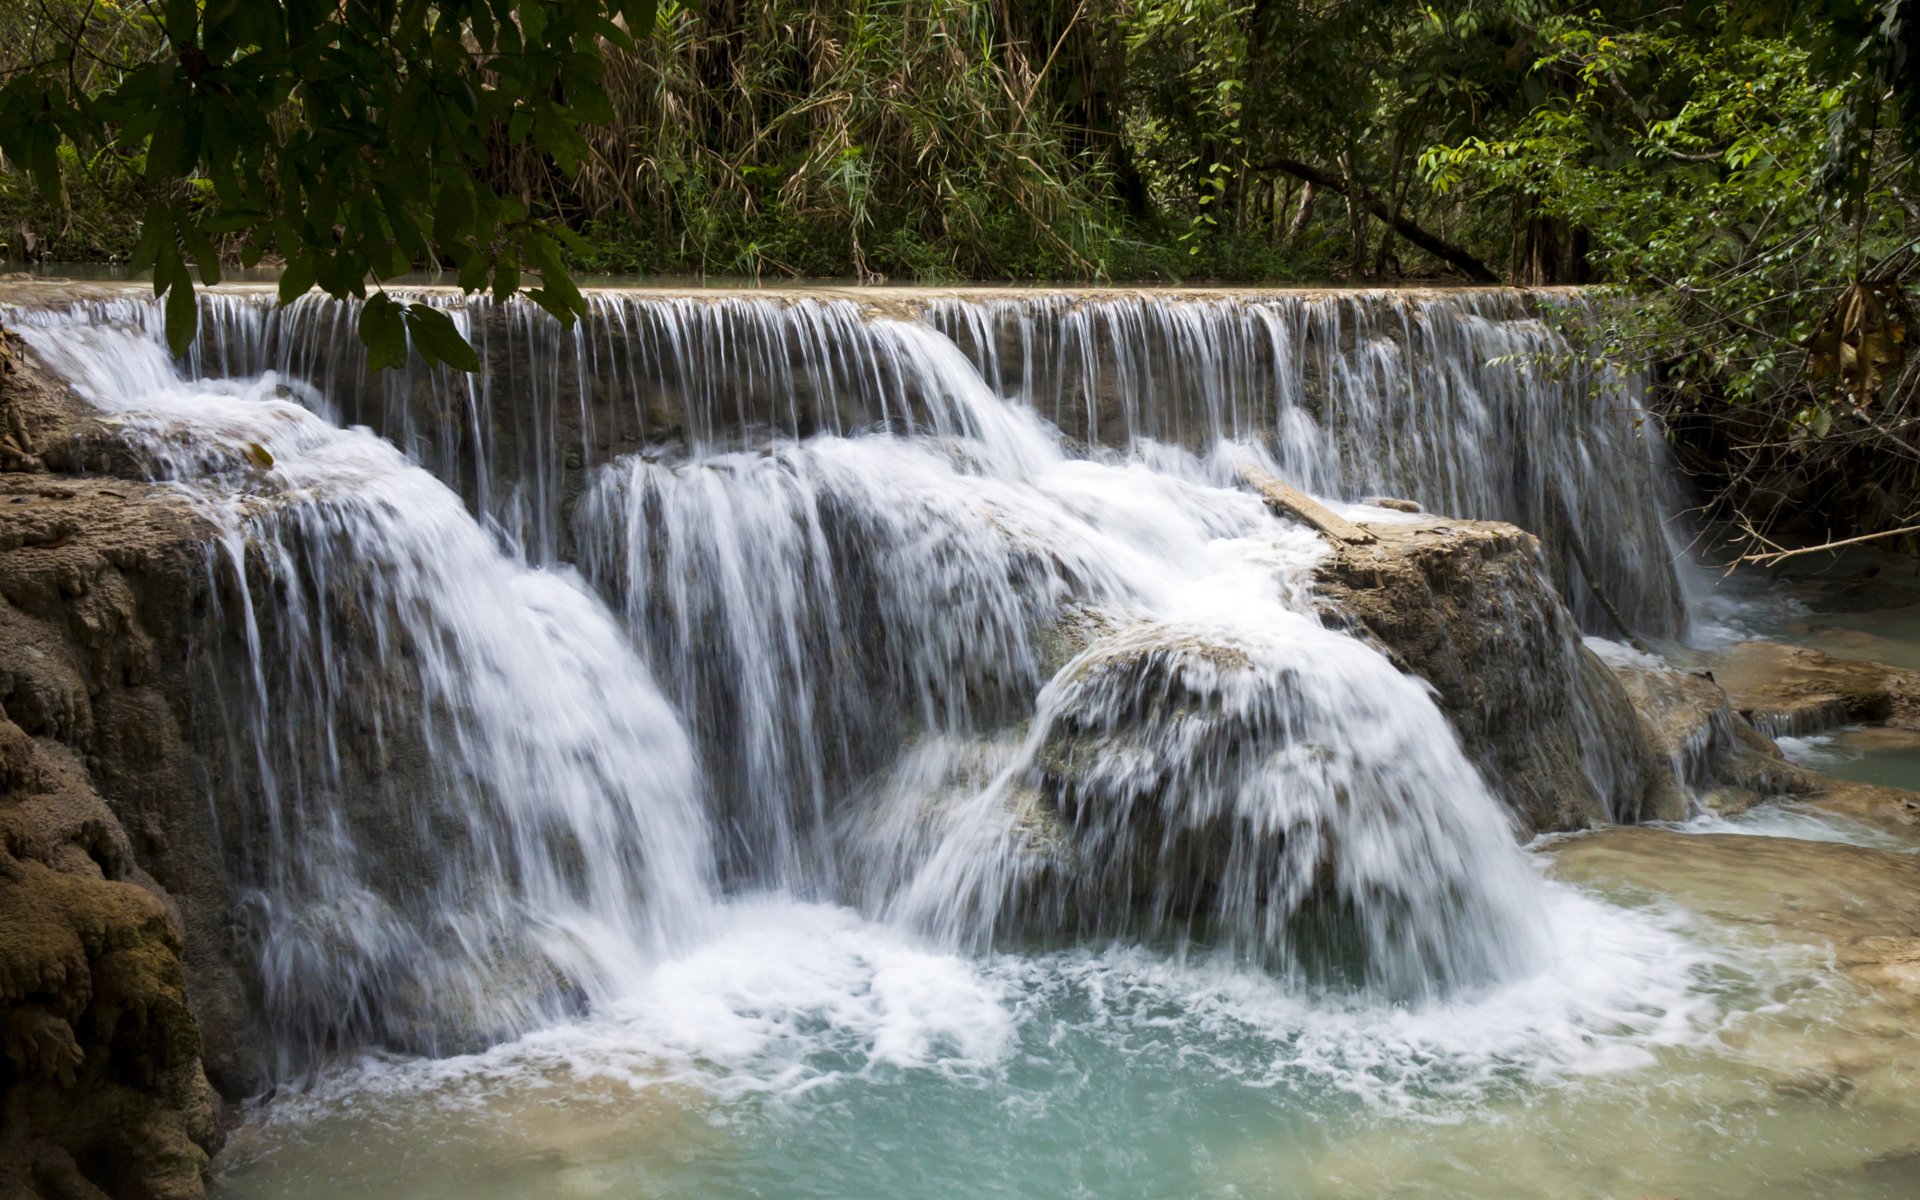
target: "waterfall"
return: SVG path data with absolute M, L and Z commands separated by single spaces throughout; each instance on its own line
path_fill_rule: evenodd
M 237 603 L 224 620 L 241 645 L 230 678 L 228 787 L 247 796 L 240 827 L 224 831 L 246 859 L 236 864 L 267 1017 L 278 1038 L 283 1071 L 308 1065 L 328 1046 L 375 1042 L 440 1051 L 518 1031 L 614 991 L 695 930 L 711 898 L 708 840 L 691 749 L 642 663 L 605 607 L 566 570 L 531 570 L 503 552 L 451 491 L 367 430 L 340 430 L 288 398 L 273 375 L 232 383 L 183 382 L 159 344 L 108 327 L 28 326 L 31 346 L 99 407 L 126 423 L 160 477 L 173 480 L 220 532 L 209 566 Z
M 153 305 L 127 297 L 9 315 L 41 357 L 141 438 L 156 476 L 176 482 L 220 532 L 209 566 L 225 599 L 220 717 L 235 758 L 221 788 L 266 1010 L 290 1070 L 335 1047 L 374 1043 L 437 1051 L 511 1034 L 615 1001 L 659 962 L 700 941 L 717 906 L 759 891 L 842 905 L 937 945 L 974 953 L 1036 942 L 1131 938 L 1393 1002 L 1415 1002 L 1534 970 L 1551 955 L 1539 890 L 1502 809 L 1422 685 L 1314 614 L 1310 578 L 1323 544 L 1234 484 L 1249 463 L 1344 501 L 1388 491 L 1463 514 L 1527 519 L 1551 536 L 1580 531 L 1618 604 L 1656 628 L 1683 620 L 1634 379 L 1526 358 L 1566 345 L 1530 304 L 1506 295 L 839 299 L 596 293 L 591 318 L 564 332 L 528 306 L 451 302 L 490 370 L 470 378 L 419 366 L 368 379 L 348 307 L 311 296 L 283 309 L 245 290 L 203 296 L 202 339 L 182 364 L 166 359 Z
M 1572 608 L 1593 633 L 1619 635 L 1589 593 L 1571 539 L 1580 538 L 1609 598 L 1641 632 L 1677 636 L 1686 628 L 1685 558 L 1663 519 L 1663 446 L 1645 406 L 1642 374 L 1593 364 L 1560 330 L 1580 323 L 1584 303 L 1572 294 L 1510 292 L 974 293 L 658 293 L 617 289 L 589 293 L 591 315 L 567 332 L 533 306 L 424 294 L 454 308 L 491 369 L 474 379 L 420 365 L 367 378 L 353 308 L 313 293 L 282 309 L 264 289 L 204 294 L 200 337 L 186 364 L 194 376 L 239 379 L 269 370 L 314 384 L 330 419 L 379 431 L 516 537 L 535 562 L 570 557 L 569 510 L 588 473 L 623 454 L 644 450 L 696 456 L 731 449 L 761 450 L 818 433 L 906 427 L 926 414 L 914 373 L 869 318 L 894 315 L 927 324 L 955 342 L 996 394 L 1034 409 L 1073 443 L 1137 453 L 1173 444 L 1202 454 L 1223 439 L 1260 443 L 1297 487 L 1346 500 L 1398 495 L 1450 516 L 1509 520 L 1543 537 Z M 89 319 L 158 328 L 160 308 L 146 299 L 94 301 Z
M 869 330 L 904 374 L 942 436 L 823 435 L 761 455 L 731 452 L 672 466 L 633 457 L 601 470 L 576 515 L 591 572 L 617 595 L 712 762 L 730 764 L 733 781 L 714 780 L 740 846 L 735 865 L 789 887 L 831 884 L 831 845 L 805 836 L 841 824 L 869 905 L 954 943 L 984 946 L 1007 934 L 1206 934 L 1273 968 L 1316 975 L 1333 936 L 1365 982 L 1403 996 L 1509 973 L 1543 949 L 1507 822 L 1421 686 L 1313 616 L 1305 578 L 1323 551 L 1316 536 L 1271 517 L 1257 498 L 1222 484 L 1249 449 L 1228 443 L 1206 458 L 1166 447 L 1151 468 L 1111 454 L 1072 458 L 1048 424 L 997 399 L 953 344 L 923 326 L 881 320 Z M 1046 880 L 1022 879 L 1036 814 L 1020 800 L 1050 786 L 1084 864 Z M 1193 855 L 1225 854 L 1225 872 L 1198 891 Z M 1010 740 L 1018 747 L 956 789 L 951 780 Z M 878 770 L 884 777 L 866 803 L 834 803 Z M 887 778 L 887 752 L 906 742 L 905 779 Z M 1084 638 L 1086 647 L 1060 664 L 1044 652 Z M 1079 756 L 1085 774 L 1045 759 Z

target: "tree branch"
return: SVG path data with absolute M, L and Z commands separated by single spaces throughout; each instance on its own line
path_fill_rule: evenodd
M 1403 238 L 1445 262 L 1476 282 L 1499 283 L 1500 277 L 1470 252 L 1427 231 L 1374 196 L 1363 184 L 1292 159 L 1272 158 L 1255 167 L 1261 171 L 1284 171 L 1310 184 L 1330 189 L 1349 197 L 1388 225 Z
M 1824 551 L 1830 551 L 1842 547 L 1899 535 L 1920 532 L 1920 525 L 1913 525 L 1800 548 L 1757 553 L 1741 556 L 1736 562 L 1772 565 L 1788 558 Z

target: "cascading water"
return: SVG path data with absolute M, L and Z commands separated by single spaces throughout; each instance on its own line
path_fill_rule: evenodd
M 920 319 L 954 341 L 996 394 L 1031 407 L 1075 443 L 1131 451 L 1171 444 L 1204 454 L 1221 439 L 1260 441 L 1297 486 L 1350 500 L 1397 494 L 1449 515 L 1514 521 L 1552 547 L 1571 604 L 1594 633 L 1619 635 L 1586 590 L 1574 543 L 1581 541 L 1601 587 L 1640 632 L 1677 635 L 1686 627 L 1685 558 L 1663 518 L 1661 447 L 1643 403 L 1644 380 L 1634 373 L 1594 367 L 1555 327 L 1582 314 L 1578 297 L 1493 291 L 1419 293 L 907 294 L 856 299 L 593 292 L 590 316 L 567 332 L 531 306 L 440 298 L 456 307 L 492 369 L 477 379 L 415 367 L 368 379 L 350 307 L 313 295 L 280 309 L 267 292 L 226 292 L 202 298 L 201 337 L 187 361 L 192 375 L 241 378 L 269 370 L 315 384 L 331 420 L 374 427 L 515 535 L 536 562 L 567 557 L 570 499 L 587 472 L 626 452 L 671 445 L 696 455 L 907 422 L 924 415 L 912 369 L 866 319 L 874 311 Z M 159 307 L 145 300 L 96 303 L 91 318 L 158 329 Z
M 1517 972 L 1544 954 L 1536 904 L 1501 813 L 1424 691 L 1378 655 L 1313 618 L 1304 578 L 1320 553 L 1317 537 L 1269 516 L 1256 496 L 1219 486 L 1250 447 L 1225 445 L 1206 461 L 1168 447 L 1151 468 L 1110 457 L 1070 459 L 1042 422 L 995 399 L 950 342 L 919 326 L 882 322 L 872 328 L 946 437 L 824 436 L 762 456 L 729 454 L 672 467 L 637 459 L 605 470 L 575 516 L 594 574 L 616 589 L 713 762 L 732 764 L 742 868 L 771 864 L 780 884 L 807 877 L 794 848 L 834 820 L 852 826 L 871 903 L 955 944 L 986 945 L 996 933 L 1115 933 L 1137 924 L 1162 936 L 1204 928 L 1255 960 L 1300 967 L 1301 926 L 1347 925 L 1359 977 L 1405 996 Z M 921 736 L 962 755 L 1032 719 L 1025 746 L 975 797 L 941 813 L 917 787 L 881 787 L 905 812 L 863 811 L 847 791 L 885 763 L 873 750 Z M 1060 792 L 1060 811 L 1037 814 L 1073 827 L 1087 866 L 1038 882 L 1010 878 L 1029 828 L 1013 793 Z M 1073 638 L 1072 626 L 1107 625 L 1048 682 L 1041 645 Z M 1216 879 L 1186 858 L 1225 855 Z M 873 897 L 871 879 L 897 881 L 899 895 Z M 916 778 L 930 767 L 925 753 L 910 757 Z
M 575 995 L 603 998 L 692 931 L 711 898 L 709 856 L 691 749 L 622 632 L 595 598 L 562 572 L 528 570 L 504 554 L 450 491 L 365 430 L 340 430 L 284 398 L 272 376 L 230 384 L 183 384 L 158 344 L 106 328 L 28 327 L 34 348 L 94 403 L 132 426 L 161 477 L 174 479 L 222 533 L 212 566 L 235 595 L 245 657 L 232 682 L 230 788 L 250 797 L 231 842 L 256 860 L 238 863 L 268 1020 L 279 1037 L 283 1068 L 310 1066 L 326 1047 L 378 1041 L 429 1049 L 515 1032 L 553 1018 Z
M 310 299 L 276 311 L 252 295 L 213 295 L 186 371 L 165 359 L 152 306 L 124 299 L 8 316 L 44 359 L 125 424 L 222 533 L 214 561 L 234 652 L 221 707 L 236 758 L 224 791 L 262 991 L 287 1072 L 372 1045 L 435 1053 L 503 1043 L 422 1074 L 363 1059 L 314 1091 L 321 1111 L 373 1094 L 422 1112 L 448 1077 L 458 1097 L 538 1094 L 554 1077 L 688 1085 L 720 1098 L 854 1089 L 826 1108 L 860 1129 L 890 1121 L 887 1087 L 900 1084 L 917 1132 L 1004 1122 L 1004 1106 L 1114 1105 L 1125 1130 L 1189 1120 L 1120 1082 L 1170 1072 L 1178 1095 L 1298 1095 L 1416 1109 L 1459 1091 L 1505 1086 L 1525 1060 L 1545 1071 L 1602 1069 L 1642 1042 L 1692 1037 L 1698 952 L 1668 926 L 1638 922 L 1539 879 L 1424 686 L 1314 615 L 1309 578 L 1325 547 L 1234 483 L 1249 463 L 1340 494 L 1390 489 L 1492 510 L 1607 474 L 1604 454 L 1636 452 L 1600 402 L 1525 426 L 1521 388 L 1470 356 L 1549 336 L 1503 301 L 1433 299 L 1377 319 L 1357 300 L 1174 303 L 1116 299 L 1065 343 L 1084 358 L 1147 336 L 1170 357 L 1128 361 L 1120 384 L 1038 345 L 1053 300 L 941 301 L 884 317 L 849 302 L 595 296 L 595 318 L 564 334 L 520 305 L 461 313 L 493 371 L 470 380 L 420 370 L 362 379 L 344 307 Z M 1659 537 L 1632 484 L 1579 509 L 1618 588 L 1674 596 L 1665 558 L 1610 549 Z M 775 1155 L 761 1176 L 723 1165 L 658 1194 L 760 1193 L 794 1177 Z M 1032 1151 L 1032 1194 L 1083 1140 L 1078 1114 Z M 820 1194 L 901 1194 L 913 1177 L 859 1149 L 864 1181 Z M 1491 475 L 1499 436 L 1533 437 L 1521 474 Z M 1169 380 L 1196 361 L 1211 370 L 1177 401 Z

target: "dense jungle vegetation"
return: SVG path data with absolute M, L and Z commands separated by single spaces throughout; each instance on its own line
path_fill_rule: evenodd
M 578 305 L 569 272 L 922 281 L 1443 282 L 1593 285 L 1603 319 L 1584 326 L 1583 350 L 1651 363 L 1664 413 L 1717 516 L 1759 538 L 1899 530 L 1920 520 L 1920 447 L 1903 296 L 1920 248 L 1920 68 L 1911 0 L 1628 2 L 1333 0 L 709 0 L 641 4 L 575 0 L 139 0 L 17 0 L 0 13 L 0 228 L 11 258 L 151 263 L 191 337 L 190 285 L 234 261 L 286 266 L 290 289 L 366 294 L 366 280 L 439 265 L 471 289 L 518 290 L 523 270 L 541 279 L 535 299 L 564 317 Z M 414 343 L 459 364 L 469 356 L 431 314 L 375 291 L 362 334 L 389 361 Z

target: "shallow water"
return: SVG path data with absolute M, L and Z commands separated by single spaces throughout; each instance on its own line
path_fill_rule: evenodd
M 1778 739 L 1788 759 L 1829 776 L 1850 781 L 1909 790 L 1920 790 L 1920 733 L 1892 728 L 1851 726 L 1831 732 L 1807 737 Z
M 641 989 L 598 1017 L 460 1060 L 369 1058 L 263 1107 L 228 1148 L 221 1179 L 229 1196 L 1034 1196 L 1344 1195 L 1359 1149 L 1392 1142 L 1391 1154 L 1365 1153 L 1365 1169 L 1383 1188 L 1445 1195 L 1533 1194 L 1497 1162 L 1464 1176 L 1442 1148 L 1589 1102 L 1619 1107 L 1683 1065 L 1706 1095 L 1687 1103 L 1710 1115 L 1710 1079 L 1739 1074 L 1723 1039 L 1781 1002 L 1818 1007 L 1832 998 L 1802 991 L 1785 956 L 1730 953 L 1724 938 L 1675 910 L 1619 908 L 1557 883 L 1544 893 L 1564 950 L 1540 976 L 1442 1005 L 1407 1010 L 1312 996 L 1226 965 L 1139 948 L 955 957 L 844 910 L 771 899 L 736 903 L 715 940 L 660 967 Z
M 1909 1197 L 1913 1041 L 1811 952 L 1655 903 L 1632 885 L 1614 888 L 1632 908 L 1557 884 L 1547 894 L 1566 952 L 1539 978 L 1431 1009 L 1361 1008 L 1299 994 L 1242 973 L 1138 949 L 955 958 L 841 911 L 778 901 L 741 902 L 715 941 L 661 968 L 642 990 L 603 1017 L 458 1060 L 367 1059 L 267 1105 L 236 1135 L 222 1163 L 221 1194 L 239 1197 L 733 1197 L 1088 1196 L 1773 1197 Z
M 1744 835 L 1823 843 L 1837 843 L 1911 854 L 1920 852 L 1920 848 L 1889 833 L 1858 820 L 1790 800 L 1764 802 L 1730 817 L 1707 813 L 1683 823 L 1663 826 L 1682 832 Z

